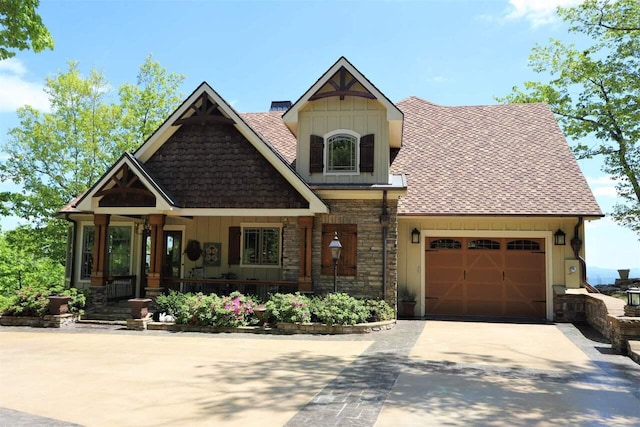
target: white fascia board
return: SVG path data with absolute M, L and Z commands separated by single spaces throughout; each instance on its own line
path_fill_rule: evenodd
M 110 182 L 112 176 L 117 173 L 122 166 L 126 163 L 132 170 L 136 171 L 136 175 L 148 190 L 153 194 L 156 199 L 156 205 L 155 209 L 169 209 L 172 207 L 165 199 L 164 195 L 157 191 L 155 185 L 147 180 L 145 174 L 141 172 L 137 166 L 124 155 L 110 170 L 112 172 L 105 174 L 92 188 L 91 192 L 85 194 L 79 204 L 75 208 L 80 211 L 89 211 L 98 213 L 95 209 L 106 209 L 98 207 L 99 199 L 93 195 Z M 152 208 L 146 207 L 147 211 Z M 118 208 L 107 208 L 112 210 Z

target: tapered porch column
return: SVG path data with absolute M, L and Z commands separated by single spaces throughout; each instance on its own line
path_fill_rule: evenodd
M 300 256 L 299 275 L 298 279 L 300 291 L 313 291 L 311 268 L 312 264 L 311 260 L 312 254 L 312 234 L 314 217 L 298 217 L 298 223 L 300 235 Z
M 94 214 L 94 239 L 93 258 L 90 285 L 91 291 L 89 304 L 95 307 L 100 307 L 106 305 L 106 284 L 108 273 L 107 269 L 108 243 L 108 230 L 110 219 L 110 215 L 106 214 Z
M 163 228 L 166 220 L 166 216 L 161 214 L 154 214 L 149 216 L 149 223 L 151 227 L 150 233 L 151 237 L 150 260 L 149 273 L 148 273 L 146 293 L 147 297 L 154 297 L 158 295 L 162 292 L 161 283 L 162 278 L 161 276 L 163 268 Z

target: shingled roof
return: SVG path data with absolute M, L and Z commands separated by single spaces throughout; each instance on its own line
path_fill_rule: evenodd
M 390 173 L 407 174 L 408 188 L 406 196 L 400 198 L 398 213 L 402 215 L 525 215 L 544 216 L 599 216 L 603 215 L 551 111 L 546 104 L 516 104 L 481 106 L 440 106 L 416 97 L 411 97 L 396 104 L 404 114 L 404 123 L 402 147 L 393 162 Z M 282 121 L 280 112 L 242 114 L 243 119 L 273 145 L 290 163 L 296 159 L 296 139 Z
M 399 214 L 408 215 L 479 215 L 602 216 L 602 213 L 565 140 L 550 109 L 544 104 L 519 104 L 449 107 L 436 105 L 416 97 L 411 97 L 397 104 L 404 113 L 403 145 L 391 167 L 392 173 L 406 173 L 408 181 L 408 193 L 400 199 Z

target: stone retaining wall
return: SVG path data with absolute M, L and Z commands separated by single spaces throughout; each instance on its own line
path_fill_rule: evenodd
M 76 314 L 71 314 L 58 315 L 46 315 L 43 317 L 10 316 L 0 316 L 0 326 L 26 326 L 31 327 L 54 328 L 61 328 L 70 326 L 78 320 L 79 316 Z
M 228 327 L 197 326 L 185 325 L 181 325 L 169 322 L 151 322 L 146 325 L 146 329 L 151 330 L 160 330 L 186 332 L 225 333 L 247 333 L 294 334 L 362 334 L 391 329 L 395 326 L 396 320 L 390 320 L 388 321 L 376 322 L 352 325 L 339 325 L 329 326 L 324 324 L 314 323 L 280 323 L 275 327 L 250 326 L 234 328 Z
M 568 322 L 585 321 L 605 337 L 610 340 L 612 349 L 619 353 L 626 354 L 628 350 L 627 340 L 640 339 L 640 317 L 630 317 L 624 316 L 624 300 L 601 294 L 588 293 L 584 289 L 567 291 L 565 295 L 554 295 L 554 305 L 555 321 L 562 322 Z

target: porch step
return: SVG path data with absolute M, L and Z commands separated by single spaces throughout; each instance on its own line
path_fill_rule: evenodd
M 82 317 L 83 320 L 102 321 L 124 321 L 131 317 L 131 308 L 127 302 L 120 302 L 107 305 L 107 306 L 99 308 L 89 308 Z

